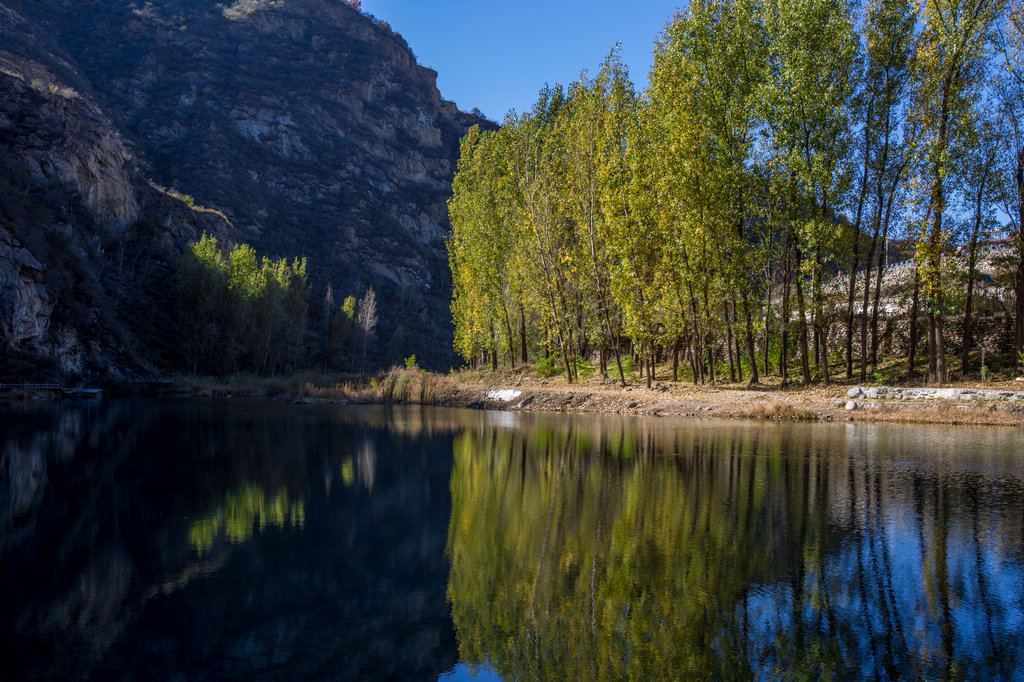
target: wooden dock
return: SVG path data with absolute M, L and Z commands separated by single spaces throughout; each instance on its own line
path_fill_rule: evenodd
M 0 385 L 0 392 L 21 391 L 51 392 L 58 393 L 65 397 L 90 398 L 98 398 L 102 397 L 103 390 L 98 388 L 72 387 L 57 383 L 4 383 Z

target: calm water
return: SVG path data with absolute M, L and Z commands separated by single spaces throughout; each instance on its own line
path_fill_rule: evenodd
M 0 679 L 528 679 L 1022 678 L 1024 669 L 1024 435 L 1021 431 L 826 425 L 779 425 L 527 415 L 447 410 L 307 406 L 232 400 L 0 406 Z

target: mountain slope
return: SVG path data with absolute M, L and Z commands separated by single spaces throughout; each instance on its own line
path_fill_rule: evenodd
M 243 0 L 230 6 L 202 0 L 156 0 L 151 2 L 26 0 L 17 4 L 23 14 L 40 26 L 81 74 L 90 94 L 137 149 L 142 169 L 159 184 L 193 196 L 197 203 L 222 209 L 238 230 L 233 236 L 272 256 L 308 256 L 314 298 L 330 283 L 338 294 L 359 296 L 371 285 L 377 290 L 381 315 L 377 362 L 414 352 L 436 366 L 452 362 L 448 306 L 450 285 L 443 239 L 448 229 L 446 206 L 459 138 L 477 119 L 440 100 L 433 71 L 419 66 L 401 36 L 337 0 Z
M 153 372 L 163 354 L 159 348 L 173 337 L 173 261 L 187 243 L 206 231 L 224 235 L 225 222 L 216 216 L 198 213 L 150 185 L 138 172 L 131 147 L 89 93 L 88 81 L 35 26 L 4 4 L 0 4 L 0 370 L 4 380 L 57 378 L 95 373 L 130 375 Z

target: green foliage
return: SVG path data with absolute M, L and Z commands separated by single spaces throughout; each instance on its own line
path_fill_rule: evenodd
M 582 379 L 586 379 L 592 376 L 596 370 L 591 363 L 586 358 L 578 357 L 574 364 L 577 375 Z
M 414 354 L 410 356 L 405 358 L 404 361 L 405 367 L 408 369 L 412 369 L 417 367 L 416 360 L 416 355 Z
M 521 362 L 525 353 L 554 352 L 570 383 L 584 373 L 574 360 L 601 348 L 609 358 L 626 338 L 643 363 L 679 350 L 699 381 L 713 381 L 730 367 L 757 382 L 760 355 L 769 352 L 788 366 L 798 347 L 804 381 L 813 381 L 812 359 L 825 382 L 838 357 L 833 326 L 845 317 L 852 369 L 854 317 L 870 307 L 870 279 L 849 277 L 842 270 L 886 267 L 894 247 L 916 249 L 924 310 L 941 321 L 961 308 L 944 259 L 957 240 L 950 214 L 967 187 L 982 185 L 966 151 L 984 140 L 977 123 L 997 0 L 964 5 L 956 0 L 927 0 L 916 9 L 906 0 L 869 0 L 860 16 L 854 4 L 829 0 L 693 0 L 669 22 L 656 44 L 647 92 L 638 97 L 615 48 L 594 78 L 584 74 L 567 88 L 545 86 L 529 113 L 509 115 L 500 131 L 471 130 L 463 140 L 449 208 L 453 231 L 447 245 L 454 283 L 452 307 L 456 350 L 470 363 Z M 994 182 L 982 212 L 990 222 L 997 195 Z M 862 364 L 870 355 L 864 313 Z M 859 278 L 864 294 L 854 299 Z
M 193 373 L 223 373 L 244 369 L 260 374 L 272 374 L 295 366 L 302 348 L 308 305 L 308 293 L 305 258 L 292 260 L 259 258 L 251 246 L 244 244 L 234 246 L 225 257 L 214 237 L 206 235 L 192 245 L 178 262 L 177 276 L 179 309 L 179 328 L 185 353 Z
M 197 554 L 203 555 L 211 551 L 218 539 L 223 536 L 232 543 L 238 544 L 250 540 L 257 530 L 261 532 L 267 528 L 303 528 L 305 520 L 304 500 L 291 497 L 283 489 L 271 498 L 266 495 L 263 489 L 255 485 L 245 485 L 241 489 L 227 494 L 224 505 L 214 513 L 191 523 L 189 530 L 190 543 Z
M 353 351 L 352 340 L 357 300 L 352 296 L 348 296 L 344 300 L 338 311 L 332 311 L 329 324 L 328 366 L 341 369 L 351 368 L 353 361 Z
M 562 373 L 562 370 L 555 366 L 555 361 L 553 357 L 539 358 L 535 364 L 535 371 L 541 376 L 545 378 L 549 378 Z

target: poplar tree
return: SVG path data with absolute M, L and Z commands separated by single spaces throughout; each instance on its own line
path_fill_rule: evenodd
M 770 0 L 766 6 L 766 20 L 771 48 L 772 78 L 767 80 L 764 90 L 765 113 L 773 138 L 772 142 L 776 172 L 790 176 L 803 206 L 792 218 L 798 271 L 810 280 L 816 354 L 825 384 L 830 381 L 827 336 L 830 319 L 826 317 L 824 293 L 825 261 L 836 248 L 841 234 L 837 217 L 850 183 L 850 170 L 847 162 L 850 151 L 850 113 L 852 89 L 852 69 L 857 48 L 850 7 L 844 0 Z M 808 372 L 805 309 L 800 278 L 797 287 L 801 321 L 801 349 L 805 381 L 809 380 Z
M 915 63 L 912 113 L 924 134 L 920 151 L 922 188 L 926 193 L 925 220 L 921 223 L 916 253 L 926 307 L 929 378 L 939 383 L 947 382 L 944 325 L 946 306 L 943 279 L 945 270 L 943 254 L 951 239 L 949 226 L 944 220 L 948 209 L 950 188 L 947 182 L 957 155 L 962 149 L 973 103 L 979 95 L 979 86 L 984 80 L 991 31 L 999 9 L 999 0 L 921 0 L 920 15 L 923 28 L 918 44 Z
M 1009 219 L 1012 234 L 1015 268 L 1013 276 L 1014 302 L 1014 348 L 1019 366 L 1024 370 L 1024 2 L 1020 0 L 1009 0 L 999 37 L 999 43 L 1002 60 L 993 89 L 1001 97 L 1002 137 L 1006 158 L 1004 174 L 1010 176 L 1013 191 L 1007 193 L 1004 210 Z
M 865 141 L 864 178 L 871 192 L 868 210 L 871 230 L 868 252 L 865 259 L 860 324 L 860 380 L 865 382 L 868 360 L 877 367 L 877 337 L 878 301 L 885 262 L 885 248 L 897 193 L 910 157 L 909 150 L 913 144 L 905 144 L 903 124 L 914 43 L 915 14 L 908 0 L 871 0 L 867 6 L 864 30 L 866 63 L 861 96 L 866 131 L 870 129 L 874 142 Z M 869 351 L 868 336 L 868 311 L 873 269 L 875 273 L 875 295 L 871 318 L 871 342 Z

